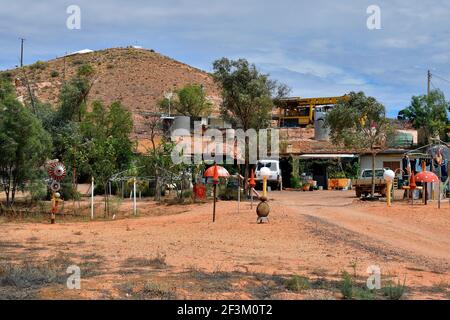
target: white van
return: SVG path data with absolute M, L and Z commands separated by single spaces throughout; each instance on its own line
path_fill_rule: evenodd
M 273 189 L 277 189 L 282 190 L 282 176 L 280 166 L 280 164 L 278 160 L 259 160 L 256 165 L 255 180 L 258 184 L 262 184 L 262 179 L 260 171 L 263 167 L 266 167 L 270 169 L 271 173 L 268 179 L 268 185 L 270 185 Z

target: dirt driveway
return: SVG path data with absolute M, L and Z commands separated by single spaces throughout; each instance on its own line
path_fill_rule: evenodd
M 236 202 L 218 202 L 217 223 L 211 223 L 211 204 L 179 206 L 163 206 L 154 217 L 155 204 L 150 202 L 140 203 L 139 208 L 147 216 L 112 221 L 61 223 L 50 225 L 46 223 L 0 223 L 0 262 L 14 265 L 28 262 L 32 265 L 51 261 L 65 267 L 69 264 L 80 265 L 82 274 L 82 290 L 66 290 L 64 277 L 55 283 L 49 281 L 38 284 L 24 282 L 22 286 L 11 280 L 8 287 L 0 285 L 0 294 L 12 298 L 145 298 L 213 299 L 217 298 L 252 299 L 333 299 L 342 297 L 340 290 L 342 271 L 347 270 L 362 288 L 368 276 L 368 266 L 378 266 L 381 270 L 382 282 L 406 280 L 407 289 L 404 298 L 423 298 L 450 299 L 450 207 L 446 202 L 439 211 L 433 203 L 426 207 L 397 202 L 389 210 L 384 203 L 365 203 L 355 199 L 351 191 L 292 192 L 285 191 L 270 193 L 272 211 L 269 224 L 256 225 L 256 216 L 249 203 L 243 203 L 238 214 Z M 291 279 L 301 279 L 306 285 L 292 288 Z M 122 206 L 127 209 L 131 204 L 125 201 Z M 21 267 L 25 274 L 28 269 Z

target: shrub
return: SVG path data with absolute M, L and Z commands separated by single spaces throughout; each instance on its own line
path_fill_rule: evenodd
M 297 189 L 301 188 L 301 184 L 300 179 L 299 177 L 291 177 L 290 180 L 291 188 Z
M 288 290 L 298 292 L 310 289 L 311 286 L 308 279 L 307 278 L 302 276 L 295 275 L 284 281 L 284 285 Z
M 346 173 L 341 171 L 336 171 L 338 172 L 334 172 L 330 173 L 329 178 L 332 179 L 345 179 L 346 177 Z
M 40 61 L 37 61 L 29 67 L 33 70 L 42 70 L 46 69 L 47 65 L 47 63 L 39 60 Z
M 352 277 L 350 275 L 348 272 L 344 271 L 342 274 L 342 278 L 341 291 L 342 294 L 344 299 L 352 299 L 353 297 L 353 286 L 354 286 Z
M 51 75 L 52 78 L 54 78 L 59 76 L 59 72 L 55 70 L 53 70 L 50 75 Z
M 95 72 L 94 71 L 93 67 L 89 64 L 85 63 L 87 64 L 84 64 L 78 68 L 78 72 L 77 72 L 79 76 L 83 76 L 86 77 L 91 75 Z
M 162 286 L 156 283 L 149 281 L 147 281 L 144 285 L 144 286 L 140 294 L 143 299 L 156 299 L 167 300 L 176 299 L 176 295 L 174 291 L 163 288 Z
M 33 181 L 32 181 L 29 186 L 29 190 L 30 192 L 31 198 L 33 201 L 37 201 L 46 199 L 47 193 L 47 185 L 44 180 L 40 180 L 38 179 Z
M 83 60 L 82 60 L 76 59 L 78 60 L 75 60 L 71 63 L 74 65 L 80 65 L 84 63 Z
M 406 285 L 405 287 L 406 280 L 406 276 L 402 284 L 399 279 L 396 284 L 391 280 L 389 281 L 387 286 L 383 288 L 384 294 L 387 297 L 391 300 L 400 300 L 404 294 L 406 290 Z
M 79 200 L 81 197 L 80 193 L 76 190 L 73 187 L 71 183 L 65 183 L 67 184 L 63 184 L 60 191 L 58 192 L 61 194 L 61 198 L 64 200 L 70 200 L 74 199 L 75 200 Z

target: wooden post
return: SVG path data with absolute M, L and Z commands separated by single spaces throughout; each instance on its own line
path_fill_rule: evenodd
M 213 202 L 213 222 L 215 222 L 216 205 L 216 198 L 217 184 L 214 184 L 213 189 L 213 195 L 214 199 Z
M 56 195 L 55 197 L 55 192 L 52 192 L 52 200 L 51 219 L 51 224 L 55 224 L 55 217 L 57 209 L 57 204 L 58 206 Z
M 238 215 L 240 212 L 240 174 L 237 176 L 238 180 Z

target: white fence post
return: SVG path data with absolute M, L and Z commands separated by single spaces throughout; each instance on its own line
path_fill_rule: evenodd
M 133 209 L 135 217 L 137 215 L 137 211 L 136 196 L 136 178 L 134 178 L 133 181 L 133 191 L 134 189 L 133 194 L 134 197 L 133 202 Z

